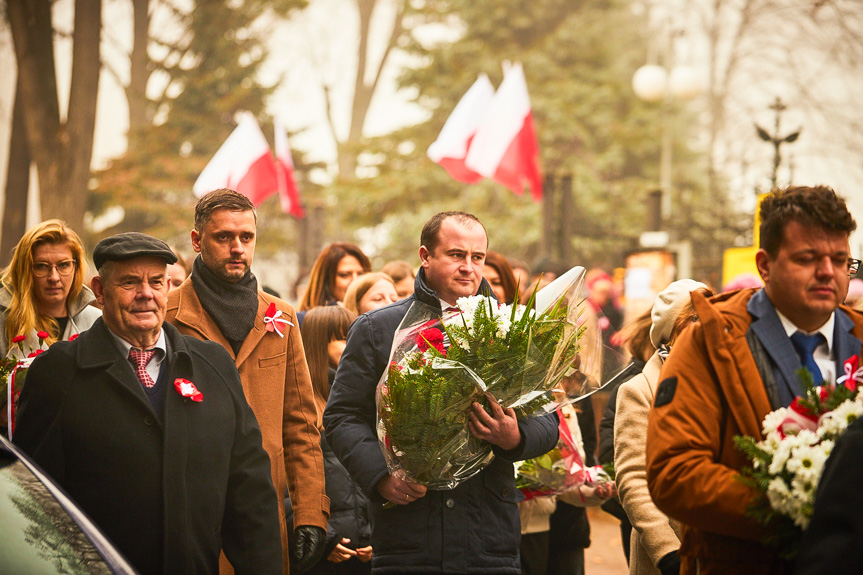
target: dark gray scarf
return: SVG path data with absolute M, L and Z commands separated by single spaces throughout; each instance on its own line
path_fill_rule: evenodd
M 230 283 L 218 277 L 204 265 L 200 255 L 194 260 L 191 280 L 203 308 L 213 319 L 220 330 L 230 344 L 235 354 L 238 354 L 243 342 L 253 327 L 258 309 L 257 280 L 250 270 L 239 282 Z

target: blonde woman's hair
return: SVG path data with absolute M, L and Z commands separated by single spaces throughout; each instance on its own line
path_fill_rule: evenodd
M 0 283 L 13 296 L 7 312 L 5 337 L 9 343 L 16 335 L 29 333 L 31 330 L 48 332 L 49 338 L 45 341 L 49 346 L 62 336 L 57 321 L 52 317 L 39 313 L 33 297 L 33 253 L 37 247 L 46 244 L 61 244 L 69 247 L 76 265 L 71 287 L 67 298 L 67 302 L 78 297 L 82 290 L 86 269 L 83 246 L 79 236 L 61 220 L 51 219 L 37 225 L 26 232 L 14 249 L 11 263 L 3 270 Z
M 346 291 L 345 298 L 343 304 L 345 308 L 358 315 L 360 314 L 359 307 L 359 303 L 372 286 L 382 280 L 388 281 L 395 289 L 395 284 L 393 280 L 389 275 L 382 272 L 370 272 L 357 277 L 351 283 Z

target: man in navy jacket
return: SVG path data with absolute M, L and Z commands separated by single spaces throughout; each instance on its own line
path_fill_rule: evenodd
M 558 422 L 555 414 L 519 421 L 512 410 L 504 410 L 493 403 L 491 416 L 476 403 L 468 424 L 471 434 L 492 444 L 495 457 L 488 467 L 451 490 L 433 491 L 390 474 L 377 439 L 375 389 L 388 363 L 394 333 L 415 300 L 442 310 L 454 305 L 457 299 L 479 293 L 490 296 L 491 290 L 481 277 L 489 239 L 483 226 L 474 216 L 461 212 L 443 212 L 432 217 L 423 227 L 419 252 L 422 264 L 412 297 L 360 316 L 351 327 L 324 416 L 325 436 L 339 459 L 372 500 L 373 573 L 520 573 L 518 552 L 520 525 L 517 503 L 522 497 L 514 484 L 513 462 L 538 456 L 552 449 L 558 440 Z M 396 505 L 384 508 L 386 500 Z

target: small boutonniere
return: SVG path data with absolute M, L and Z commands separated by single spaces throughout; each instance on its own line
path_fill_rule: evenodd
M 844 362 L 843 367 L 844 374 L 836 380 L 837 384 L 843 384 L 852 392 L 857 391 L 858 387 L 863 381 L 863 367 L 859 367 L 859 358 L 857 355 L 853 355 Z
M 182 396 L 196 402 L 203 402 L 203 395 L 190 380 L 182 378 L 175 378 L 174 384 L 176 391 Z
M 276 309 L 275 303 L 271 303 L 267 309 L 264 316 L 265 328 L 267 331 L 271 332 L 275 331 L 282 339 L 284 336 L 278 324 L 287 324 L 293 327 L 294 323 L 282 318 L 283 312 Z

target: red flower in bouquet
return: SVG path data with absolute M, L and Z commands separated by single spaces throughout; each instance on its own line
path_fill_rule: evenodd
M 417 348 L 421 352 L 427 351 L 431 346 L 443 355 L 446 356 L 446 351 L 443 344 L 444 338 L 443 332 L 437 328 L 426 328 L 428 329 L 421 330 L 417 336 L 416 341 Z
M 44 331 L 40 331 L 38 332 L 37 333 L 37 337 L 41 340 L 47 339 L 49 336 L 50 335 L 46 332 Z
M 196 402 L 203 402 L 203 395 L 192 382 L 184 378 L 176 378 L 174 382 L 175 389 L 180 395 Z
M 12 338 L 12 342 L 16 344 L 23 342 L 25 340 L 25 336 L 22 334 L 18 334 L 20 335 L 17 335 Z
M 68 341 L 72 341 L 76 340 L 79 336 L 80 334 L 77 333 L 70 336 Z

